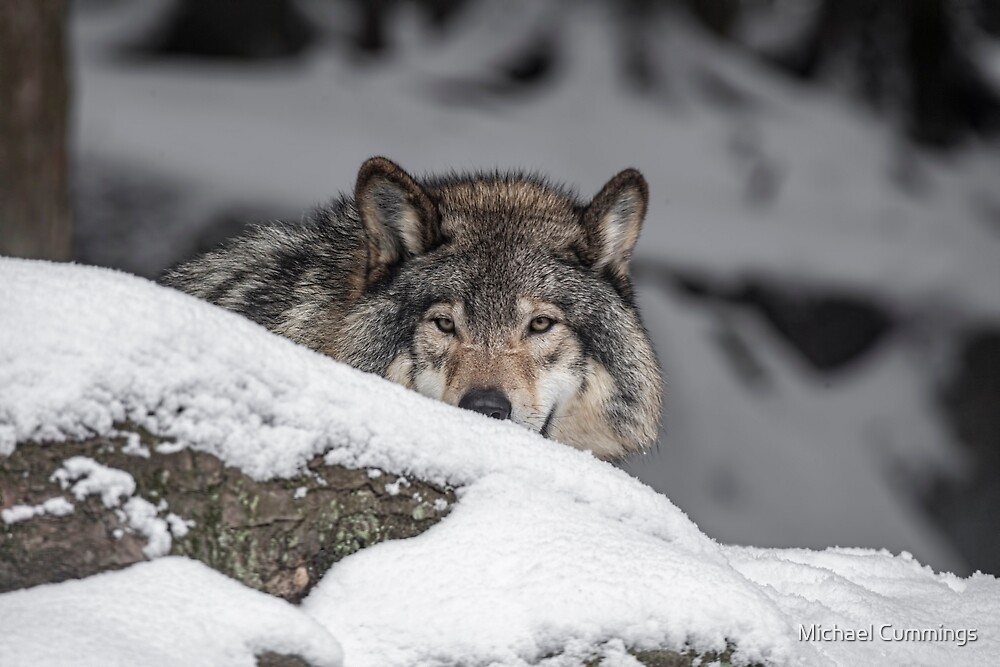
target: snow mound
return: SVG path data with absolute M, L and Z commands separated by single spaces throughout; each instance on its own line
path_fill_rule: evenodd
M 183 446 L 210 452 L 258 479 L 293 476 L 317 453 L 329 463 L 376 469 L 458 486 L 459 503 L 444 520 L 417 538 L 374 545 L 336 564 L 301 606 L 319 625 L 267 622 L 268 636 L 299 645 L 306 635 L 330 665 L 340 659 L 328 631 L 344 646 L 345 665 L 581 664 L 596 647 L 622 665 L 621 647 L 723 650 L 729 641 L 737 647 L 736 659 L 779 665 L 893 665 L 988 664 L 1000 654 L 1000 581 L 984 574 L 962 579 L 923 567 L 909 556 L 866 550 L 834 549 L 820 552 L 722 546 L 705 536 L 671 501 L 612 466 L 515 426 L 440 404 L 294 345 L 237 316 L 138 278 L 103 269 L 0 258 L 0 456 L 22 443 L 109 434 L 126 418 Z M 187 585 L 208 573 L 171 576 L 172 568 L 200 569 L 170 558 L 119 573 L 0 596 L 0 616 L 33 619 L 1 640 L 13 655 L 33 655 L 71 635 L 77 647 L 106 635 L 95 625 L 102 613 L 60 602 L 94 590 L 93 604 L 114 614 L 128 608 L 128 618 L 172 595 L 156 616 L 189 624 L 194 638 L 226 616 L 200 598 L 182 598 Z M 218 604 L 243 609 L 244 588 L 206 586 Z M 214 664 L 226 641 L 203 647 L 206 657 L 169 664 Z M 144 664 L 156 664 L 158 644 L 151 635 Z M 18 610 L 48 609 L 45 620 Z M 195 639 L 182 650 L 200 651 Z
M 270 652 L 299 655 L 318 667 L 338 667 L 343 663 L 340 645 L 314 621 L 285 601 L 251 590 L 193 560 L 171 557 L 79 580 L 0 595 L 0 616 L 3 620 L 3 631 L 0 635 L 0 654 L 4 665 L 99 665 L 103 667 L 161 667 L 185 665 L 191 667 L 253 667 L 255 654 Z

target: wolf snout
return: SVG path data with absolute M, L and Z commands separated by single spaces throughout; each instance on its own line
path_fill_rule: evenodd
M 496 419 L 505 420 L 510 418 L 512 409 L 511 402 L 503 392 L 497 389 L 475 389 L 466 393 L 459 402 L 459 407 L 477 412 Z

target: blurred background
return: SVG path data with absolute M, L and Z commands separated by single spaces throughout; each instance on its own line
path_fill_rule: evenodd
M 151 278 L 261 219 L 297 219 L 306 208 L 352 188 L 358 166 L 370 155 L 385 154 L 414 174 L 497 167 L 538 170 L 590 197 L 620 168 L 637 166 L 650 182 L 652 203 L 633 263 L 641 307 L 667 377 L 664 427 L 657 451 L 626 461 L 624 468 L 671 498 L 709 535 L 723 542 L 782 547 L 859 546 L 905 550 L 936 569 L 1000 574 L 1000 87 L 1000 2 L 993 0 L 226 0 L 3 0 L 0 4 L 0 253 L 105 265 Z

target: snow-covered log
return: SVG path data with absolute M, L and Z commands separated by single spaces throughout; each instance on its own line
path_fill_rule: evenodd
M 192 557 L 248 586 L 293 601 L 299 601 L 334 562 L 358 550 L 387 539 L 412 537 L 437 522 L 454 502 L 454 493 L 416 479 L 388 477 L 375 468 L 367 471 L 324 465 L 321 456 L 309 462 L 301 475 L 292 478 L 257 481 L 207 453 L 176 447 L 135 427 L 118 429 L 118 434 L 77 442 L 18 448 L 0 466 L 0 506 L 4 507 L 0 532 L 5 546 L 0 551 L 0 592 L 83 577 L 169 554 Z

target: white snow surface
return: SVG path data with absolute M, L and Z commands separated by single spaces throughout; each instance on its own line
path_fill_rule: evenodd
M 68 459 L 52 474 L 52 481 L 56 481 L 64 489 L 70 488 L 77 500 L 81 500 L 91 494 L 100 495 L 104 505 L 109 508 L 118 506 L 121 502 L 122 497 L 131 497 L 136 488 L 134 479 L 130 474 L 122 470 L 108 467 L 84 456 L 76 456 Z
M 0 595 L 0 655 L 18 655 L 15 664 L 62 665 L 64 643 L 76 656 L 106 650 L 111 665 L 132 645 L 131 664 L 247 664 L 247 636 L 310 650 L 318 664 L 337 664 L 341 642 L 347 667 L 466 664 L 581 664 L 588 647 L 602 647 L 610 663 L 627 664 L 620 647 L 723 649 L 727 640 L 738 646 L 737 658 L 779 665 L 888 665 L 993 664 L 1000 655 L 1000 582 L 992 576 L 937 574 L 908 556 L 860 549 L 784 550 L 721 545 L 706 536 L 670 500 L 612 466 L 517 427 L 441 404 L 308 351 L 240 317 L 144 280 L 105 269 L 0 258 L 0 456 L 29 440 L 43 441 L 110 433 L 126 417 L 183 445 L 212 453 L 257 479 L 294 476 L 314 454 L 325 453 L 326 461 L 459 486 L 457 503 L 441 522 L 417 538 L 374 545 L 336 564 L 297 611 L 237 586 L 195 564 L 170 558 L 110 575 Z M 951 631 L 949 638 L 929 641 L 801 641 L 798 628 L 812 624 L 841 629 L 888 628 Z M 975 641 L 956 642 L 958 630 L 975 632 Z M 119 622 L 129 629 L 119 637 L 113 630 Z
M 161 557 L 169 554 L 172 542 L 170 527 L 167 521 L 158 517 L 157 508 L 147 500 L 138 496 L 129 498 L 123 505 L 122 510 L 124 519 L 131 528 L 142 535 L 147 539 L 147 543 L 142 552 L 149 558 Z M 182 531 L 186 534 L 186 527 L 181 521 Z
M 340 667 L 342 655 L 340 646 L 322 627 L 293 606 L 281 600 L 243 586 L 196 561 L 174 556 L 81 580 L 0 594 L 0 616 L 3 620 L 0 635 L 0 664 L 7 666 L 154 667 L 254 667 L 254 655 L 267 651 L 301 655 L 318 667 Z

